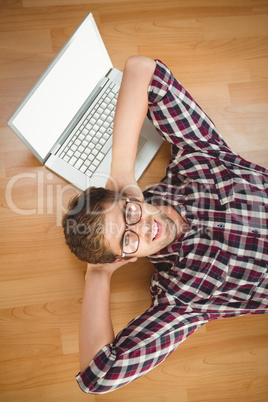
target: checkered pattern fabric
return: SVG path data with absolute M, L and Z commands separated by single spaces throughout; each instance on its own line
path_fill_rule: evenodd
M 117 336 L 113 344 L 107 345 L 97 354 L 87 369 L 76 377 L 79 385 L 84 392 L 96 394 L 109 392 L 127 384 L 148 372 L 164 360 L 184 340 L 200 326 L 211 320 L 246 314 L 265 313 L 267 308 L 268 280 L 267 276 L 268 232 L 268 203 L 267 199 L 268 171 L 261 167 L 248 162 L 230 150 L 209 118 L 162 62 L 158 61 L 148 93 L 149 106 L 148 115 L 162 137 L 172 144 L 172 158 L 166 170 L 166 176 L 161 182 L 145 192 L 146 201 L 158 206 L 163 203 L 172 205 L 189 224 L 189 229 L 172 244 L 149 258 L 156 266 L 156 272 L 151 282 L 152 304 L 146 312 L 129 323 Z

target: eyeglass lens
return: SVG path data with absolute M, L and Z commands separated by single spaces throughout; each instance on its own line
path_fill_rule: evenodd
M 137 251 L 139 244 L 139 240 L 138 236 L 135 232 L 128 230 L 125 234 L 123 240 L 123 251 L 125 254 L 129 254 L 134 253 Z
M 129 224 L 134 224 L 138 222 L 140 220 L 141 216 L 141 209 L 140 205 L 135 203 L 129 202 L 126 206 L 125 215 L 126 223 Z

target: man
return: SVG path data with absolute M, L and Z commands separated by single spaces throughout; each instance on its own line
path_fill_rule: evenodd
M 81 371 L 76 378 L 83 392 L 94 393 L 105 393 L 127 384 L 147 372 L 160 363 L 188 336 L 201 326 L 210 320 L 246 314 L 263 313 L 267 312 L 267 275 L 268 227 L 267 202 L 268 172 L 263 168 L 246 161 L 229 149 L 212 122 L 162 62 L 137 56 L 127 59 L 114 122 L 114 137 L 111 173 L 106 189 L 89 189 L 71 202 L 69 211 L 63 219 L 63 223 L 67 244 L 80 259 L 88 261 L 80 329 L 80 361 Z M 124 264 L 145 256 L 155 264 L 157 271 L 153 277 L 151 285 L 152 303 L 148 310 L 130 322 L 115 338 L 109 312 L 110 281 L 113 272 Z M 146 113 L 160 133 L 172 146 L 172 158 L 166 170 L 166 176 L 162 181 L 145 192 L 143 197 L 134 178 L 134 165 L 139 132 Z

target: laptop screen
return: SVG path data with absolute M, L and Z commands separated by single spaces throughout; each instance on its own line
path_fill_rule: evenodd
M 22 140 L 25 139 L 34 151 L 35 155 L 42 161 L 47 156 L 51 149 L 90 94 L 96 85 L 107 73 L 112 66 L 111 62 L 91 14 L 89 14 L 50 65 L 44 74 L 19 107 L 11 119 L 12 124 L 15 129 Z

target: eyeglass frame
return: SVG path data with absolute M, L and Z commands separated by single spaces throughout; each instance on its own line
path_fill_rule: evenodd
M 142 215 L 142 208 L 140 204 L 138 203 L 139 201 L 135 199 L 131 199 L 127 197 L 125 199 L 124 197 L 125 204 L 123 212 L 124 219 L 126 227 L 126 228 L 122 237 L 122 250 L 121 257 L 125 257 L 126 255 L 130 255 L 135 253 L 138 251 L 140 243 L 140 238 L 138 234 L 133 230 L 129 229 L 129 226 L 134 225 L 135 225 L 141 221 Z M 137 249 L 133 252 L 129 253 L 125 253 L 123 250 L 123 244 L 125 235 L 128 231 L 133 233 L 137 236 L 138 240 L 138 244 Z M 126 216 L 125 211 L 126 213 L 126 207 L 128 203 L 133 203 L 138 205 L 140 209 L 140 217 L 138 221 L 134 223 L 128 224 L 126 221 Z

